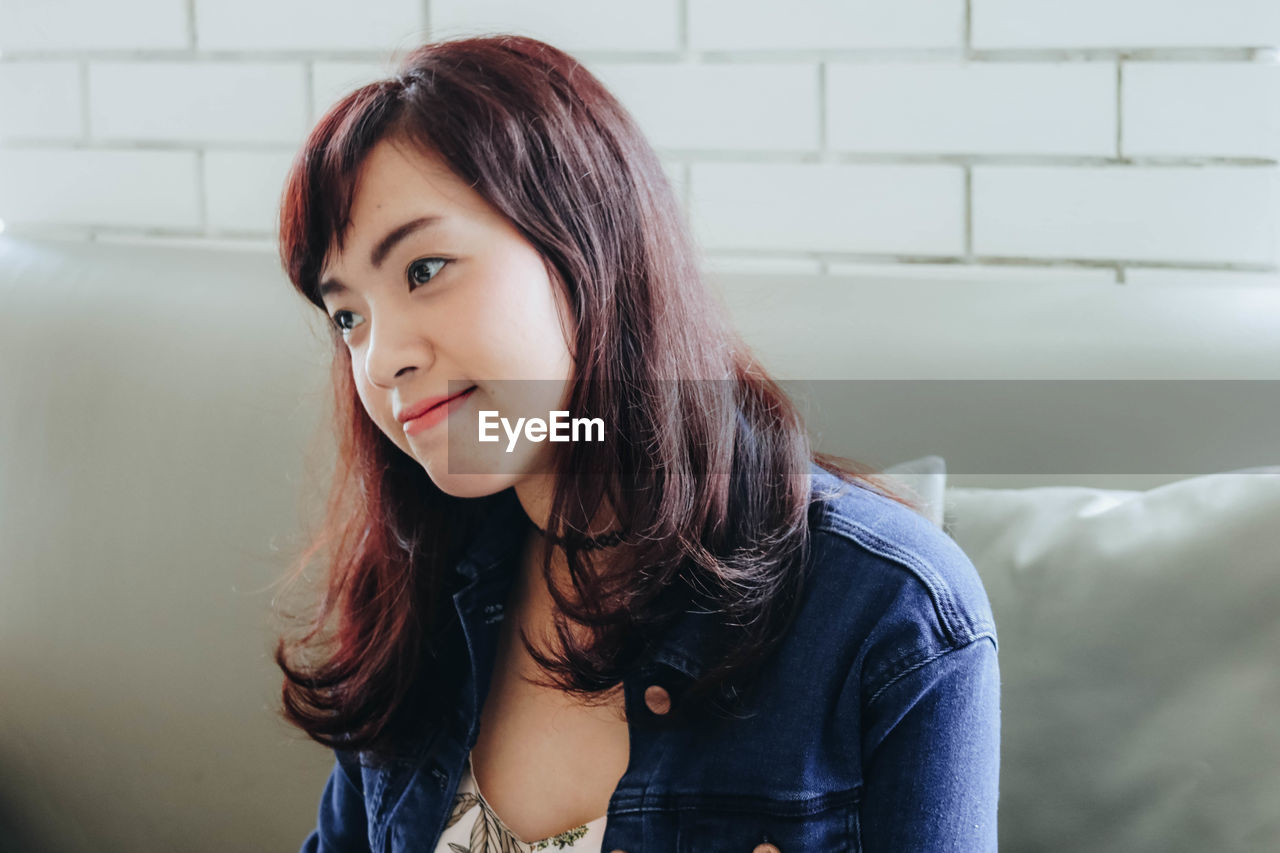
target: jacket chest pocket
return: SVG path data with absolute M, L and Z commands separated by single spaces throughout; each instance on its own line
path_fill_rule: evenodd
M 755 798 L 720 798 L 697 803 L 682 803 L 676 816 L 676 853 L 854 853 L 859 853 L 856 798 L 820 805 Z

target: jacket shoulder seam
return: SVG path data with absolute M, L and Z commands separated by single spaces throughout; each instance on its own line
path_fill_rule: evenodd
M 949 586 L 931 564 L 909 549 L 905 549 L 866 526 L 845 516 L 833 513 L 825 513 L 816 530 L 834 535 L 868 552 L 902 566 L 927 591 L 940 625 L 946 636 L 951 648 L 960 647 L 987 632 L 994 632 L 995 626 L 985 619 L 976 619 L 971 629 L 955 605 Z
M 867 699 L 867 706 L 874 704 L 878 698 L 898 682 L 916 671 L 929 665 L 938 659 L 957 652 L 985 639 L 991 640 L 994 649 L 996 645 L 996 640 L 993 632 L 986 631 L 976 634 L 971 640 L 955 645 L 946 647 L 904 668 L 893 675 Z

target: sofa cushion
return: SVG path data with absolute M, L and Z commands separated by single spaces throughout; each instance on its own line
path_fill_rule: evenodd
M 946 488 L 946 470 L 944 458 L 938 455 L 930 455 L 894 464 L 881 472 L 889 478 L 894 488 L 919 503 L 922 512 L 938 527 L 943 526 Z
M 1001 637 L 1002 709 L 1001 848 L 1013 850 L 1134 851 L 1280 850 L 1280 726 L 1275 723 L 1280 701 L 1280 467 L 1194 477 L 1144 491 L 1113 491 L 1076 487 L 1012 489 L 952 488 L 947 493 L 944 527 L 973 560 L 985 582 Z

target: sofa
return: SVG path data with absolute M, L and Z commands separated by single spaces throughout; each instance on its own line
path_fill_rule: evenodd
M 1266 287 L 1085 285 L 1058 282 L 724 274 L 711 275 L 741 331 L 765 364 L 804 398 L 817 446 L 883 468 L 972 558 L 985 582 L 999 629 L 1002 682 L 1001 848 L 1011 851 L 1276 851 L 1280 840 L 1280 455 L 1272 417 L 1280 368 L 1280 293 Z M 0 233 L 0 296 L 11 320 L 0 339 L 0 542 L 0 850 L 11 851 L 294 851 L 312 826 L 332 755 L 273 715 L 280 677 L 271 656 L 279 579 L 318 516 L 332 454 L 327 424 L 327 338 L 319 316 L 291 290 L 272 251 L 105 239 L 81 241 Z

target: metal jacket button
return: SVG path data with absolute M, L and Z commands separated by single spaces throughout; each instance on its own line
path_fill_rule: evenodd
M 671 705 L 670 696 L 667 690 L 658 685 L 651 685 L 645 690 L 644 697 L 646 705 L 652 713 L 660 715 L 668 713 Z
M 773 844 L 769 843 L 762 843 L 753 848 L 752 853 L 780 853 L 779 848 Z
M 438 788 L 442 790 L 446 788 L 449 780 L 447 773 L 441 767 L 433 764 L 430 771 L 430 775 L 435 781 Z

